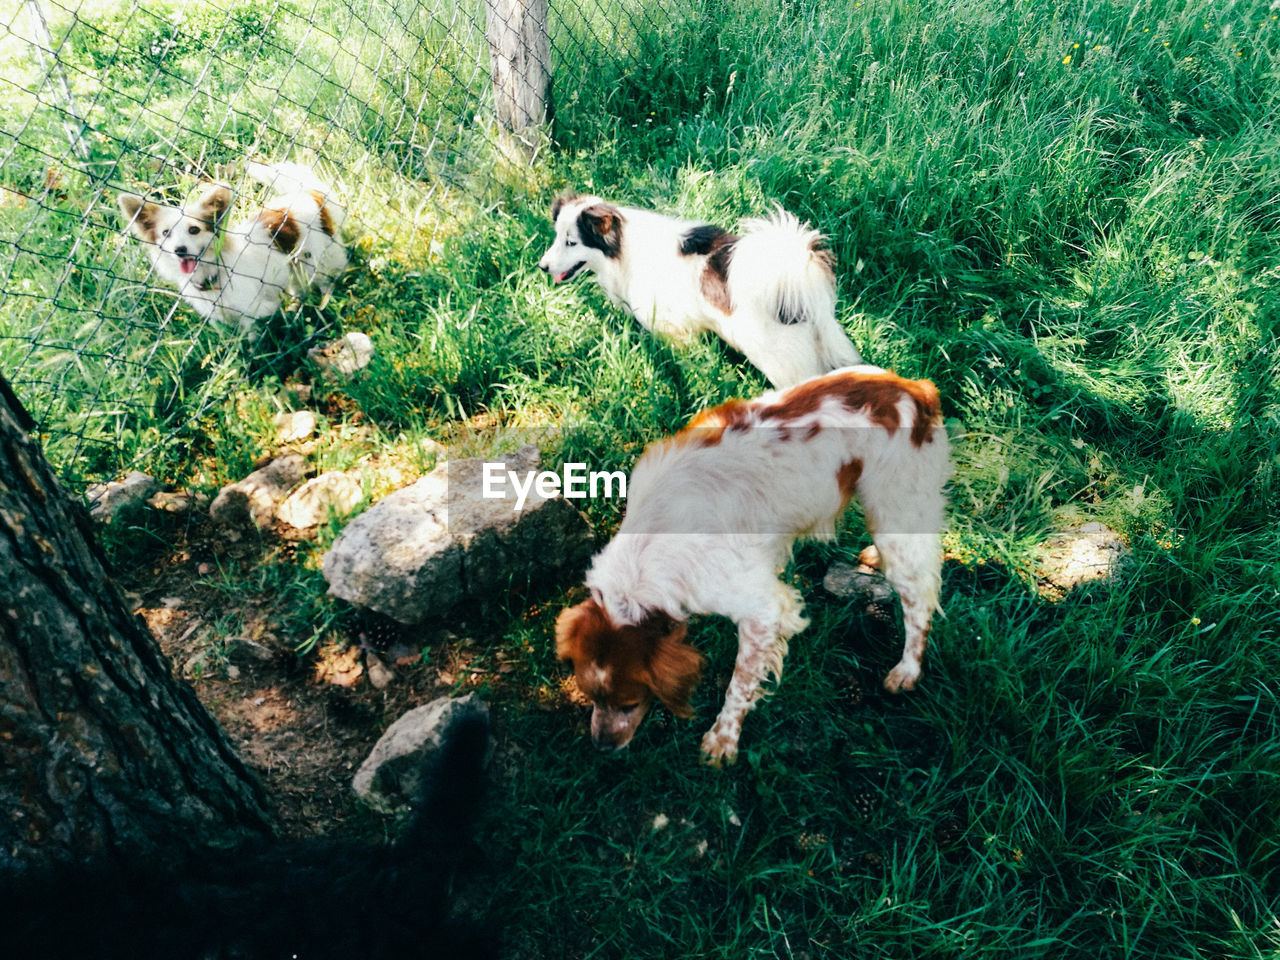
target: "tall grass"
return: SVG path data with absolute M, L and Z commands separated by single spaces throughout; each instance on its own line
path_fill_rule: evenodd
M 838 258 L 842 320 L 869 361 L 937 381 L 956 444 L 944 603 L 920 692 L 896 699 L 875 692 L 897 640 L 871 617 L 823 596 L 825 565 L 861 545 L 856 518 L 840 544 L 802 547 L 788 573 L 805 592 L 814 624 L 793 642 L 784 680 L 746 725 L 741 761 L 725 772 L 697 765 L 697 739 L 716 709 L 736 641 L 726 623 L 697 620 L 691 633 L 713 659 L 693 724 L 651 716 L 626 757 L 604 761 L 588 746 L 581 711 L 563 698 L 549 633 L 557 605 L 519 610 L 487 640 L 501 750 L 484 840 L 502 874 L 489 907 L 516 957 L 1267 957 L 1279 955 L 1280 704 L 1277 700 L 1280 413 L 1276 318 L 1280 315 L 1280 153 L 1275 125 L 1280 22 L 1268 3 L 1090 2 L 1064 7 L 1009 0 L 711 0 L 703 4 L 565 4 L 552 32 L 557 57 L 555 142 L 532 169 L 510 166 L 479 133 L 463 136 L 448 165 L 424 171 L 382 88 L 360 89 L 382 106 L 353 126 L 345 93 L 287 71 L 324 61 L 326 40 L 280 19 L 231 82 L 251 100 L 278 80 L 293 105 L 314 91 L 333 171 L 352 198 L 352 242 L 359 263 L 327 320 L 371 332 L 380 350 L 368 375 L 344 390 L 378 441 L 557 426 L 548 454 L 626 469 L 642 447 L 705 405 L 763 390 L 763 379 L 715 341 L 677 349 L 648 337 L 588 283 L 549 288 L 533 266 L 550 236 L 545 207 L 565 185 L 729 225 L 777 200 L 826 231 Z M 138 367 L 163 380 L 163 400 L 245 370 L 252 345 L 225 362 L 185 312 L 151 291 L 118 310 L 107 338 L 139 343 Z M 1122 531 L 1133 553 L 1119 584 L 1053 601 L 1036 591 L 1037 546 L 1047 534 L 1095 519 Z M 237 386 L 240 417 L 205 416 L 201 465 L 170 458 L 168 480 L 211 484 L 267 451 L 279 374 L 270 370 Z M 104 261 L 126 276 L 138 259 L 116 243 L 106 197 L 91 244 L 58 237 L 17 259 L 8 288 L 41 289 L 71 259 L 89 277 Z M 64 363 L 92 364 L 92 330 L 62 330 L 63 361 L 46 360 L 49 400 L 79 411 Z M 217 160 L 286 142 L 224 112 L 199 132 L 235 130 Z M 424 14 L 390 6 L 352 61 L 376 57 L 374 39 Z M 423 27 L 440 56 L 469 64 L 462 30 Z M 425 135 L 478 107 L 475 91 L 414 124 Z M 4 303 L 6 329 L 40 328 L 39 308 L 11 295 Z M 118 296 L 66 281 L 60 295 L 93 307 Z M 591 517 L 607 535 L 622 507 L 600 502 Z M 35 229 L 20 201 L 0 212 L 20 229 Z M 190 153 L 206 140 L 165 128 Z M 92 60 L 105 40 L 83 36 L 81 55 Z M 130 416 L 129 430 L 159 429 L 148 417 Z M 23 190 L 41 190 L 32 159 Z M 619 21 L 612 45 L 591 40 Z

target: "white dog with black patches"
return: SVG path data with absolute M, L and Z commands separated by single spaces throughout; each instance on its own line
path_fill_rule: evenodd
M 203 317 L 238 321 L 245 329 L 278 310 L 286 294 L 296 295 L 314 284 L 325 296 L 347 265 L 347 251 L 339 235 L 346 211 L 332 199 L 332 191 L 307 167 L 295 163 L 248 164 L 247 175 L 273 189 L 277 195 L 255 213 L 231 226 L 225 224 L 234 200 L 230 187 L 219 183 L 209 185 L 194 202 L 178 207 L 156 204 L 134 194 L 120 194 L 118 203 L 133 235 L 145 245 L 156 274 L 176 286 L 183 299 Z
M 595 196 L 558 198 L 551 210 L 557 236 L 538 264 L 559 284 L 588 269 L 614 303 L 631 313 L 647 330 L 683 343 L 706 330 L 719 335 L 780 389 L 841 367 L 860 364 L 860 356 L 835 318 L 836 291 L 832 257 L 820 234 L 779 208 L 767 218 L 745 220 L 737 237 L 713 225 L 670 217 L 650 211 L 611 204 Z

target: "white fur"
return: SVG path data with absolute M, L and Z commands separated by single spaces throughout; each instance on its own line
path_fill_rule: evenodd
M 156 274 L 177 287 L 180 295 L 203 317 L 238 321 L 245 329 L 279 309 L 285 294 L 297 295 L 313 284 L 326 295 L 347 265 L 347 253 L 340 234 L 346 211 L 332 200 L 332 192 L 307 166 L 291 163 L 262 164 L 251 161 L 246 168 L 250 177 L 272 188 L 276 194 L 264 207 L 232 226 L 226 226 L 233 194 L 224 184 L 210 185 L 196 201 L 179 207 L 161 206 L 129 193 L 120 195 L 120 205 L 132 233 L 144 244 Z M 263 220 L 274 211 L 285 211 L 300 227 L 299 241 L 290 252 L 280 250 Z M 335 231 L 332 237 L 323 227 L 322 207 Z
M 558 282 L 589 269 L 614 303 L 631 313 L 649 331 L 683 343 L 703 332 L 713 332 L 747 357 L 777 387 L 785 387 L 831 370 L 860 363 L 860 357 L 835 318 L 835 282 L 827 262 L 814 251 L 822 236 L 779 208 L 769 218 L 745 220 L 731 256 L 727 284 L 731 311 L 726 313 L 704 296 L 703 278 L 708 256 L 680 253 L 682 240 L 689 230 L 706 225 L 631 207 L 617 207 L 591 195 L 564 201 L 555 222 L 556 237 L 538 265 Z M 581 216 L 592 208 L 614 211 L 620 218 L 620 251 L 616 258 L 583 243 Z M 805 318 L 796 323 L 782 323 L 778 312 Z
M 863 465 L 856 487 L 887 578 L 902 600 L 905 630 L 904 656 L 884 682 L 893 693 L 912 688 L 919 676 L 931 616 L 938 608 L 945 481 L 950 469 L 946 431 L 935 417 L 919 447 L 910 438 L 918 407 L 904 390 L 897 402 L 899 425 L 890 431 L 867 409 L 853 410 L 837 396 L 824 396 L 814 412 L 788 418 L 770 416 L 769 407 L 784 402 L 793 391 L 770 392 L 748 403 L 745 424 L 716 433 L 714 410 L 708 427 L 693 426 L 683 435 L 649 446 L 634 469 L 628 487 L 627 513 L 618 534 L 594 559 L 585 583 L 615 625 L 635 625 L 655 610 L 681 621 L 692 614 L 719 614 L 730 618 L 740 627 L 738 659 L 722 711 L 703 741 L 703 751 L 714 760 L 733 759 L 743 718 L 759 698 L 763 679 L 780 676 L 788 638 L 808 626 L 799 592 L 777 579 L 798 536 L 831 537 L 845 502 L 836 477 L 843 466 L 857 460 Z M 886 372 L 864 365 L 813 380 L 834 389 L 866 377 L 904 383 Z

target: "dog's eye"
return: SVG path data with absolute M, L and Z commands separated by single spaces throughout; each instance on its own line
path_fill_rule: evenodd
M 578 245 L 578 241 L 572 240 L 566 238 L 565 243 L 565 247 L 573 247 Z
M 200 227 L 192 225 L 188 229 L 188 233 L 191 235 L 196 235 L 200 233 Z
M 632 712 L 640 706 L 640 702 L 630 703 L 632 704 L 621 705 L 617 708 L 619 712 L 626 713 Z

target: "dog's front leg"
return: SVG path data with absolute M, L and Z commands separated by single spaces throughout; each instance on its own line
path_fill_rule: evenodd
M 777 624 L 756 620 L 745 620 L 739 623 L 739 647 L 733 675 L 727 689 L 723 707 L 714 725 L 703 737 L 701 748 L 710 764 L 732 763 L 735 759 L 743 720 L 762 696 L 761 683 L 770 674 L 779 676 L 787 648 L 786 640 L 779 635 Z

